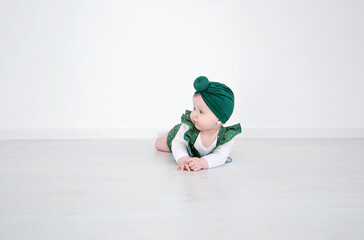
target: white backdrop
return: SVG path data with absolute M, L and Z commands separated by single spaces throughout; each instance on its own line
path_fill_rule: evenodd
M 210 80 L 224 82 L 234 90 L 236 97 L 236 108 L 232 118 L 227 125 L 240 121 L 245 131 L 242 137 L 364 137 L 364 58 L 363 1 L 336 1 L 326 0 L 304 1 L 255 1 L 209 0 L 167 1 L 110 1 L 84 1 L 80 0 L 58 1 L 26 0 L 12 1 L 0 0 L 0 139 L 53 138 L 96 138 L 153 137 L 158 131 L 168 129 L 178 122 L 185 109 L 192 107 L 193 80 L 200 75 L 206 75 Z

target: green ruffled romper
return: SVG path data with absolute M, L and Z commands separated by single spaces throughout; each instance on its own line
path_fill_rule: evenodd
M 194 145 L 198 136 L 200 132 L 194 125 L 190 118 L 191 111 L 186 110 L 185 114 L 182 115 L 181 120 L 182 123 L 178 124 L 171 129 L 168 134 L 167 141 L 168 148 L 172 151 L 171 144 L 183 122 L 190 127 L 189 128 L 184 135 L 184 138 L 187 142 L 187 150 L 190 157 L 201 157 L 199 153 L 195 148 Z M 241 133 L 241 127 L 240 123 L 227 127 L 222 126 L 218 134 L 216 147 L 212 150 L 209 154 L 213 152 L 216 148 L 224 144 L 232 139 L 237 135 Z M 231 158 L 229 156 L 225 163 L 231 162 Z

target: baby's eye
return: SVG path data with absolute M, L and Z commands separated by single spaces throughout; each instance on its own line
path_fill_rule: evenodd
M 200 114 L 203 114 L 204 112 L 200 110 L 200 112 L 199 110 Z

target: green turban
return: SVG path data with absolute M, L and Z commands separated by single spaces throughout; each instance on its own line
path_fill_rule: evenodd
M 206 104 L 210 109 L 222 123 L 226 123 L 232 114 L 234 107 L 234 95 L 231 89 L 225 85 L 221 83 L 217 82 L 210 82 L 207 77 L 201 76 L 195 80 L 193 85 L 196 90 L 195 94 L 200 93 L 203 99 Z

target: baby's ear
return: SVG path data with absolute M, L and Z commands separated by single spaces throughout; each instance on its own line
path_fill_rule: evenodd
M 222 126 L 223 124 L 219 119 L 217 122 L 218 125 Z

